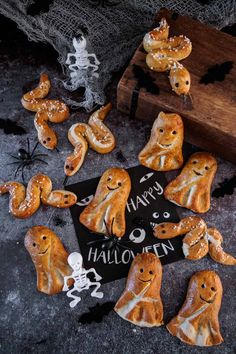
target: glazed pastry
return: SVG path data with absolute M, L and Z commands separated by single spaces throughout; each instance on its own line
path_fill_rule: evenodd
M 61 292 L 64 284 L 64 277 L 69 275 L 73 272 L 67 262 L 68 254 L 58 236 L 50 229 L 44 226 L 36 226 L 29 229 L 25 237 L 24 244 L 31 257 L 36 269 L 37 277 L 37 286 L 38 290 L 49 295 L 52 295 Z M 73 281 L 71 278 L 68 282 L 72 285 Z
M 153 253 L 142 253 L 135 257 L 131 265 L 128 275 L 125 290 L 116 304 L 114 309 L 121 318 L 141 327 L 151 327 L 163 325 L 163 307 L 160 295 L 160 291 L 162 279 L 162 266 L 159 259 Z
M 181 167 L 183 163 L 182 146 L 183 145 L 184 129 L 182 118 L 178 114 L 172 113 L 167 114 L 163 112 L 160 112 L 153 125 L 151 132 L 151 136 L 147 144 L 139 154 L 139 160 L 141 164 L 157 171 L 167 171 L 177 169 Z
M 161 239 L 168 239 L 173 238 L 180 235 L 186 234 L 183 240 L 183 247 L 182 247 L 185 258 L 192 260 L 197 260 L 202 258 L 208 253 L 214 261 L 226 265 L 236 265 L 236 259 L 232 256 L 228 254 L 223 250 L 221 245 L 223 241 L 223 238 L 219 231 L 214 228 L 208 228 L 204 220 L 199 217 L 195 216 L 191 216 L 182 219 L 179 223 L 172 223 L 166 222 L 158 224 L 154 228 L 154 237 Z
M 179 338 L 181 341 L 191 345 L 202 346 L 210 346 L 217 345 L 223 342 L 223 339 L 220 332 L 218 314 L 221 306 L 222 294 L 223 291 L 221 281 L 218 275 L 213 271 L 204 270 L 196 273 L 191 277 L 188 288 L 185 302 L 179 312 L 177 316 L 170 321 L 167 326 L 168 331 L 173 335 Z
M 0 195 L 6 193 L 10 193 L 9 212 L 16 217 L 24 219 L 29 217 L 35 213 L 39 207 L 41 202 L 46 205 L 48 205 L 59 208 L 67 208 L 75 204 L 77 200 L 77 196 L 73 193 L 65 190 L 56 190 L 52 191 L 52 184 L 51 180 L 48 176 L 41 174 L 37 174 L 31 178 L 26 189 L 23 184 L 14 181 L 5 183 L 0 186 Z
M 40 77 L 40 81 L 38 86 L 34 89 L 24 95 L 21 101 L 24 108 L 30 111 L 37 112 L 35 116 L 34 123 L 36 129 L 38 134 L 38 140 L 44 147 L 48 149 L 52 149 L 56 148 L 57 144 L 57 138 L 56 134 L 53 129 L 48 126 L 48 121 L 55 123 L 60 123 L 66 120 L 69 116 L 69 110 L 67 106 L 62 102 L 58 100 L 44 99 L 48 94 L 51 86 L 50 81 L 47 74 L 43 73 Z
M 125 233 L 126 226 L 125 217 L 125 212 L 126 204 L 131 188 L 131 181 L 128 173 L 124 169 L 118 168 L 109 168 L 102 176 L 99 182 L 95 195 L 93 199 L 80 215 L 79 221 L 90 230 L 94 232 L 108 235 L 114 235 L 121 238 Z
M 162 72 L 169 71 L 169 78 L 172 89 L 177 95 L 186 95 L 189 93 L 191 81 L 189 71 L 178 62 L 188 57 L 192 50 L 192 45 L 190 40 L 186 37 L 182 35 L 168 38 L 169 36 L 169 27 L 165 18 L 162 18 L 159 26 L 144 36 L 143 43 L 144 48 L 148 53 L 146 57 L 146 63 L 151 70 Z
M 195 212 L 200 213 L 204 213 L 208 211 L 210 207 L 210 197 L 211 185 L 217 169 L 217 162 L 215 158 L 210 154 L 206 152 L 197 152 L 192 155 L 189 159 L 179 175 L 165 187 L 164 194 L 165 198 L 174 203 L 178 205 L 189 209 Z
M 75 174 L 80 168 L 83 163 L 86 153 L 88 149 L 88 144 L 94 150 L 99 153 L 104 154 L 111 152 L 115 146 L 115 139 L 113 135 L 109 129 L 105 125 L 103 121 L 111 109 L 112 105 L 109 103 L 92 114 L 89 119 L 88 124 L 82 123 L 78 123 L 71 126 L 68 133 L 68 138 L 71 143 L 74 147 L 74 152 L 70 155 L 66 159 L 64 167 L 64 171 L 67 176 L 71 176 Z

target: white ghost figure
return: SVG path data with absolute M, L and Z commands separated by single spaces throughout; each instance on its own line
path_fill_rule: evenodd
M 88 289 L 92 286 L 96 286 L 95 287 L 91 294 L 92 297 L 100 298 L 104 297 L 102 292 L 97 292 L 98 288 L 100 288 L 101 284 L 99 280 L 103 279 L 99 276 L 94 268 L 90 268 L 88 271 L 83 268 L 83 259 L 81 254 L 77 252 L 74 252 L 69 255 L 68 259 L 68 263 L 73 270 L 72 274 L 64 277 L 64 284 L 63 291 L 67 291 L 67 296 L 75 299 L 70 302 L 70 307 L 74 308 L 81 299 L 80 297 L 72 294 L 74 291 L 80 292 Z M 90 272 L 94 272 L 96 282 L 92 282 L 86 275 Z M 74 279 L 73 289 L 69 290 L 67 283 L 68 279 L 72 279 L 70 278 Z
M 73 41 L 73 45 L 75 49 L 75 53 L 68 53 L 66 63 L 71 71 L 71 75 L 70 73 L 71 78 L 73 78 L 78 70 L 86 70 L 89 68 L 93 69 L 92 70 L 92 76 L 98 78 L 99 74 L 95 72 L 98 70 L 98 66 L 100 63 L 94 53 L 89 53 L 86 49 L 87 43 L 86 39 L 82 36 L 80 40 L 77 40 L 74 36 Z M 94 59 L 94 64 L 90 61 L 89 57 Z M 71 58 L 74 57 L 75 61 L 72 65 L 72 63 Z

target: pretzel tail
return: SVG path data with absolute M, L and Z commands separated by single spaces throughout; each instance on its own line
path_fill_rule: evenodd
M 209 254 L 213 260 L 219 263 L 226 265 L 236 265 L 236 258 L 235 258 L 231 255 L 225 252 L 224 251 L 221 245 L 223 241 L 223 237 L 222 236 L 218 230 L 214 228 L 209 228 L 208 230 L 207 228 L 207 233 L 209 244 Z

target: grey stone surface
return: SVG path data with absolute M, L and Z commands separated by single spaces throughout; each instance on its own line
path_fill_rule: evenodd
M 214 353 L 235 353 L 235 269 L 215 263 L 207 257 L 197 262 L 183 261 L 164 266 L 163 283 L 161 292 L 164 304 L 164 320 L 166 324 L 177 312 L 184 300 L 189 278 L 196 270 L 213 269 L 219 273 L 224 287 L 224 294 L 220 317 L 221 329 L 225 342 L 218 347 L 206 349 L 188 347 L 170 335 L 164 327 L 151 329 L 142 329 L 124 321 L 113 312 L 104 318 L 102 322 L 83 325 L 78 322 L 79 316 L 97 303 L 96 299 L 90 297 L 89 293 L 82 293 L 82 302 L 75 309 L 70 309 L 67 298 L 64 293 L 50 297 L 38 292 L 36 288 L 36 277 L 33 265 L 23 243 L 24 235 L 29 227 L 39 224 L 50 226 L 59 235 L 69 251 L 79 250 L 69 210 L 58 210 L 50 208 L 40 208 L 36 214 L 27 220 L 18 220 L 8 213 L 9 196 L 1 196 L 0 201 L 0 265 L 1 269 L 0 296 L 0 352 L 5 354 L 12 353 L 125 353 L 197 353 L 201 352 Z M 15 120 L 27 130 L 27 135 L 18 136 L 6 135 L 0 129 L 0 182 L 12 179 L 14 175 L 14 168 L 5 164 L 10 161 L 6 153 L 16 153 L 19 148 L 25 146 L 27 136 L 33 145 L 37 142 L 33 121 L 34 114 L 27 111 L 21 106 L 22 87 L 38 77 L 42 71 L 47 71 L 52 81 L 51 97 L 58 97 L 67 95 L 58 81 L 62 76 L 55 54 L 47 47 L 34 45 L 13 31 L 14 35 L 10 36 L 7 41 L 2 41 L 0 51 L 0 117 Z M 108 96 L 115 106 L 107 119 L 107 124 L 115 134 L 117 139 L 117 148 L 108 155 L 102 156 L 90 150 L 81 171 L 69 180 L 70 184 L 100 175 L 107 167 L 115 166 L 131 167 L 137 164 L 137 155 L 146 141 L 151 127 L 135 121 L 129 121 L 128 117 L 116 111 L 116 91 L 117 77 L 108 89 Z M 61 187 L 64 178 L 63 167 L 65 158 L 72 148 L 66 137 L 68 128 L 74 123 L 87 120 L 88 114 L 78 111 L 72 113 L 69 121 L 54 126 L 58 134 L 60 152 L 48 152 L 48 166 L 38 164 L 25 171 L 25 180 L 29 180 L 31 176 L 40 171 L 49 175 L 52 179 L 55 187 Z M 236 256 L 235 237 L 235 194 L 218 199 L 212 198 L 211 210 L 203 217 L 211 226 L 216 226 L 224 236 L 224 248 Z M 103 301 L 116 301 L 124 288 L 125 279 L 103 285 L 104 297 Z M 226 178 L 233 176 L 236 171 L 235 166 L 218 158 L 219 165 L 213 188 Z M 122 164 L 117 161 L 116 152 L 121 149 L 127 159 L 128 163 Z M 196 148 L 185 145 L 185 155 L 188 156 Z M 55 216 L 64 220 L 64 226 L 56 225 Z M 179 208 L 181 215 L 190 215 L 190 211 L 184 211 Z M 166 174 L 169 180 L 176 172 Z M 39 152 L 45 152 L 42 146 L 38 148 Z

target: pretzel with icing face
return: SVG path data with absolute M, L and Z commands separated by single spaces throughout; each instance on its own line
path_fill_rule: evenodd
M 163 307 L 160 295 L 160 291 L 162 279 L 162 266 L 159 259 L 153 253 L 142 253 L 135 257 L 131 265 L 126 283 L 125 290 L 116 304 L 114 309 L 120 317 L 138 326 L 145 327 L 151 327 L 163 325 Z
M 69 110 L 65 103 L 58 100 L 44 99 L 48 94 L 50 90 L 51 84 L 49 78 L 47 74 L 44 73 L 40 75 L 40 80 L 39 84 L 36 88 L 31 91 L 27 93 L 22 97 L 21 102 L 24 108 L 30 111 L 37 112 L 35 116 L 34 123 L 36 129 L 38 134 L 38 139 L 41 144 L 46 148 L 52 150 L 57 147 L 57 138 L 56 134 L 53 129 L 48 126 L 48 121 L 55 123 L 60 123 L 66 120 L 69 116 Z
M 10 195 L 9 208 L 9 212 L 15 217 L 24 219 L 29 217 L 35 213 L 38 209 L 41 202 L 46 205 L 48 205 L 59 208 L 67 208 L 75 204 L 77 200 L 77 196 L 73 193 L 65 190 L 56 190 L 52 191 L 52 184 L 51 180 L 48 176 L 41 174 L 37 174 L 31 178 L 26 189 L 22 183 L 11 181 L 0 185 L 0 195 L 7 193 L 11 194 Z
M 146 57 L 146 62 L 149 68 L 154 71 L 161 72 L 169 71 L 169 78 L 172 89 L 177 95 L 186 95 L 189 93 L 191 81 L 190 75 L 188 71 L 179 61 L 188 57 L 192 50 L 192 45 L 190 40 L 186 37 L 182 35 L 168 38 L 169 34 L 169 27 L 165 18 L 162 18 L 159 26 L 145 35 L 143 41 L 144 48 L 148 53 Z
M 97 187 L 95 195 L 93 199 L 80 215 L 79 221 L 90 230 L 94 232 L 105 234 L 108 232 L 118 237 L 122 237 L 124 235 L 126 226 L 125 217 L 125 210 L 127 201 L 131 188 L 131 181 L 128 173 L 124 169 L 118 168 L 109 168 L 102 176 Z
M 41 292 L 51 295 L 61 292 L 64 284 L 64 277 L 71 274 L 72 270 L 67 262 L 68 254 L 58 236 L 50 229 L 44 226 L 36 226 L 29 229 L 25 237 L 24 243 L 26 248 L 30 255 L 35 267 L 37 275 L 37 289 Z M 72 281 L 70 279 L 70 285 L 72 285 Z
M 217 162 L 215 158 L 210 154 L 206 152 L 197 152 L 192 155 L 189 159 L 179 175 L 165 187 L 164 194 L 165 198 L 174 203 L 178 205 L 189 209 L 195 212 L 200 213 L 204 213 L 208 211 L 210 207 L 210 197 L 211 185 L 217 169 Z
M 151 132 L 151 136 L 147 144 L 139 154 L 139 160 L 141 164 L 157 171 L 167 171 L 177 169 L 181 167 L 183 163 L 182 147 L 183 143 L 184 128 L 182 118 L 178 114 L 172 113 L 167 114 L 163 112 L 160 112 L 153 125 Z
M 204 346 L 210 346 L 217 345 L 223 342 L 223 339 L 221 335 L 218 317 L 219 311 L 221 306 L 222 294 L 223 291 L 221 281 L 219 277 L 214 271 L 205 270 L 195 273 L 191 278 L 189 284 L 185 301 L 177 316 L 170 321 L 167 326 L 168 331 L 173 335 L 179 338 L 181 341 L 191 345 Z

